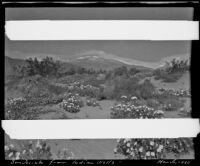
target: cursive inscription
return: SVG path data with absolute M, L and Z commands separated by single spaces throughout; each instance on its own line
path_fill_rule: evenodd
M 190 163 L 190 161 L 184 160 L 179 160 L 173 159 L 175 160 L 158 160 L 157 164 L 168 164 L 181 165 L 179 164 L 185 165 L 189 165 Z

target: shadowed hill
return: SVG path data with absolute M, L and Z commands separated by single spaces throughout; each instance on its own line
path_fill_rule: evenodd
M 20 65 L 25 65 L 26 64 L 25 60 L 19 59 L 9 58 L 11 57 L 5 56 L 5 67 L 4 65 L 5 69 L 5 77 L 14 75 L 16 71 L 15 72 L 15 67 L 19 66 Z

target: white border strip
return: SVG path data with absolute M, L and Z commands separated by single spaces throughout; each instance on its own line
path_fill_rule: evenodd
M 190 137 L 196 137 L 196 136 L 200 130 L 199 121 L 198 119 L 100 119 L 84 120 L 3 120 L 2 123 L 3 128 L 10 137 L 14 139 L 78 139 L 104 139 L 127 138 L 167 138 Z
M 82 20 L 58 21 L 40 20 L 35 21 L 6 21 L 6 34 L 10 40 L 199 40 L 199 21 L 173 21 L 139 20 Z

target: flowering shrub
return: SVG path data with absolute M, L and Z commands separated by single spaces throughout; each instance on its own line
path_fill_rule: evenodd
M 74 93 L 78 93 L 82 96 L 97 97 L 98 94 L 100 90 L 100 88 L 87 84 L 88 85 L 84 85 L 83 82 L 76 81 L 74 82 L 73 82 L 69 84 L 68 84 L 67 88 L 69 92 Z
M 118 153 L 123 155 L 128 159 L 161 159 L 165 158 L 166 153 L 172 152 L 179 155 L 185 153 L 189 152 L 193 147 L 192 139 L 188 138 L 180 138 L 176 139 L 119 139 L 117 140 L 118 144 L 116 148 L 114 149 L 114 153 Z
M 179 97 L 173 96 L 169 97 L 171 96 L 164 97 L 160 96 L 162 97 L 158 98 L 158 100 L 160 104 L 160 108 L 164 110 L 165 111 L 176 111 L 183 107 L 184 107 L 184 101 L 179 99 Z
M 172 95 L 180 97 L 191 97 L 191 94 L 190 90 L 186 90 L 182 89 L 177 90 L 170 88 L 166 89 L 162 88 L 159 88 L 157 91 L 158 94 L 165 94 Z
M 79 112 L 81 107 L 83 107 L 84 103 L 83 105 L 83 102 L 80 97 L 79 94 L 72 95 L 74 94 L 70 93 L 66 96 L 65 97 L 61 103 L 59 104 L 60 106 L 61 107 L 65 110 L 72 113 L 76 113 Z
M 21 97 L 17 98 L 10 98 L 7 102 L 7 103 L 5 107 L 5 119 L 21 119 L 21 117 L 24 111 L 27 107 L 26 99 L 24 98 Z
M 38 105 L 43 106 L 49 104 L 56 104 L 60 103 L 63 99 L 63 96 L 61 95 L 57 95 L 49 93 L 38 93 L 40 94 L 29 95 L 25 96 L 27 100 L 28 103 L 29 101 L 29 106 L 37 106 L 35 105 L 40 106 Z
M 122 95 L 119 100 L 120 101 L 123 103 L 129 102 L 137 104 L 136 103 L 136 101 L 139 99 L 135 96 L 127 95 Z
M 5 159 L 8 160 L 37 160 L 41 159 L 43 160 L 62 159 L 72 159 L 74 156 L 74 154 L 67 149 L 66 148 L 59 150 L 59 152 L 55 155 L 53 155 L 51 151 L 51 147 L 48 145 L 47 144 L 45 140 L 39 140 L 37 141 L 23 141 L 20 148 L 15 147 L 13 144 L 7 145 L 5 145 Z
M 57 159 L 74 159 L 74 153 L 69 150 L 70 149 L 64 148 L 60 150 L 59 149 L 57 156 L 56 160 Z
M 100 90 L 99 88 L 89 85 L 84 85 L 86 86 L 82 85 L 80 88 L 80 95 L 85 96 L 93 97 L 97 97 L 98 94 Z
M 137 106 L 135 103 L 137 99 L 136 97 L 131 97 L 132 101 L 128 102 L 124 102 L 117 104 L 113 107 L 111 107 L 111 118 L 162 118 L 164 113 L 162 110 L 156 110 L 152 108 L 148 107 L 145 105 L 141 106 Z
M 192 139 L 186 138 L 181 138 L 177 139 L 170 139 L 166 140 L 166 145 L 167 143 L 166 150 L 168 152 L 172 152 L 179 155 L 179 154 L 186 153 L 191 149 L 193 148 L 193 143 Z
M 63 98 L 60 94 L 60 96 L 55 95 L 53 96 L 44 97 L 46 96 L 42 95 L 39 94 L 38 96 L 28 96 L 17 98 L 12 98 L 8 99 L 8 100 L 5 107 L 5 119 L 10 119 L 15 120 L 20 119 L 18 120 L 28 119 L 26 120 L 36 119 L 36 118 L 41 112 L 41 106 L 43 106 L 49 104 L 56 104 L 61 102 Z M 50 111 L 45 111 L 48 112 Z
M 190 59 L 184 60 L 179 60 L 175 58 L 170 61 L 166 61 L 166 63 L 163 68 L 159 68 L 154 70 L 153 73 L 155 77 L 155 79 L 160 79 L 164 81 L 165 82 L 175 82 L 179 79 L 180 79 L 183 74 L 187 71 L 189 71 L 190 67 Z
M 180 109 L 182 107 L 184 107 L 184 102 L 185 101 L 181 100 L 180 96 L 174 95 L 171 93 L 171 94 L 167 92 L 161 92 L 158 94 L 157 92 L 154 97 L 157 100 L 159 109 L 161 109 L 165 111 L 176 111 Z
M 50 149 L 50 148 L 46 143 L 45 141 L 37 141 L 34 145 L 32 141 L 27 141 L 29 142 L 24 143 L 21 148 L 18 148 L 18 149 L 11 144 L 12 145 L 5 145 L 5 158 L 8 160 L 27 159 L 31 160 L 32 159 L 52 159 L 52 155 Z
M 8 160 L 13 160 L 16 159 L 14 160 L 20 159 L 21 153 L 17 151 L 17 150 L 14 146 L 13 144 L 9 144 L 11 145 L 6 145 L 4 146 L 5 154 L 5 159 Z

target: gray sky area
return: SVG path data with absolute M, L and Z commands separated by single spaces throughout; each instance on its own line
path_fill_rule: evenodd
M 79 20 L 144 20 L 192 20 L 193 16 L 193 8 L 189 7 L 185 8 L 181 7 L 172 7 L 168 8 L 160 7 L 161 8 L 156 7 L 146 8 L 142 7 L 132 8 L 128 7 L 124 8 L 84 8 L 69 8 L 65 7 L 67 8 L 7 8 L 6 11 L 6 20 L 46 20 L 44 19 L 53 20 L 74 20 L 72 19 Z
M 190 45 L 191 41 L 11 41 L 5 36 L 5 47 L 6 55 L 17 58 L 26 58 L 26 54 L 52 54 L 58 56 L 62 59 L 67 58 L 76 54 L 80 54 L 84 52 L 97 51 L 102 51 L 109 54 L 113 54 L 122 57 L 127 58 L 131 58 L 137 60 L 153 62 L 157 62 L 166 57 L 171 56 L 190 54 Z M 193 8 L 174 8 L 169 8 L 6 8 L 6 20 L 52 20 L 74 20 L 120 20 L 162 20 L 192 20 L 193 14 Z
M 6 51 L 13 52 L 31 53 L 36 54 L 50 54 L 57 55 L 63 59 L 68 58 L 76 54 L 80 54 L 84 52 L 96 50 L 97 51 L 103 51 L 109 54 L 114 54 L 121 57 L 130 58 L 143 61 L 149 61 L 154 62 L 159 61 L 167 56 L 181 55 L 190 54 L 190 41 L 12 41 L 6 40 Z M 20 56 L 20 58 L 26 58 L 26 54 L 22 54 L 20 55 L 11 53 L 10 56 Z

